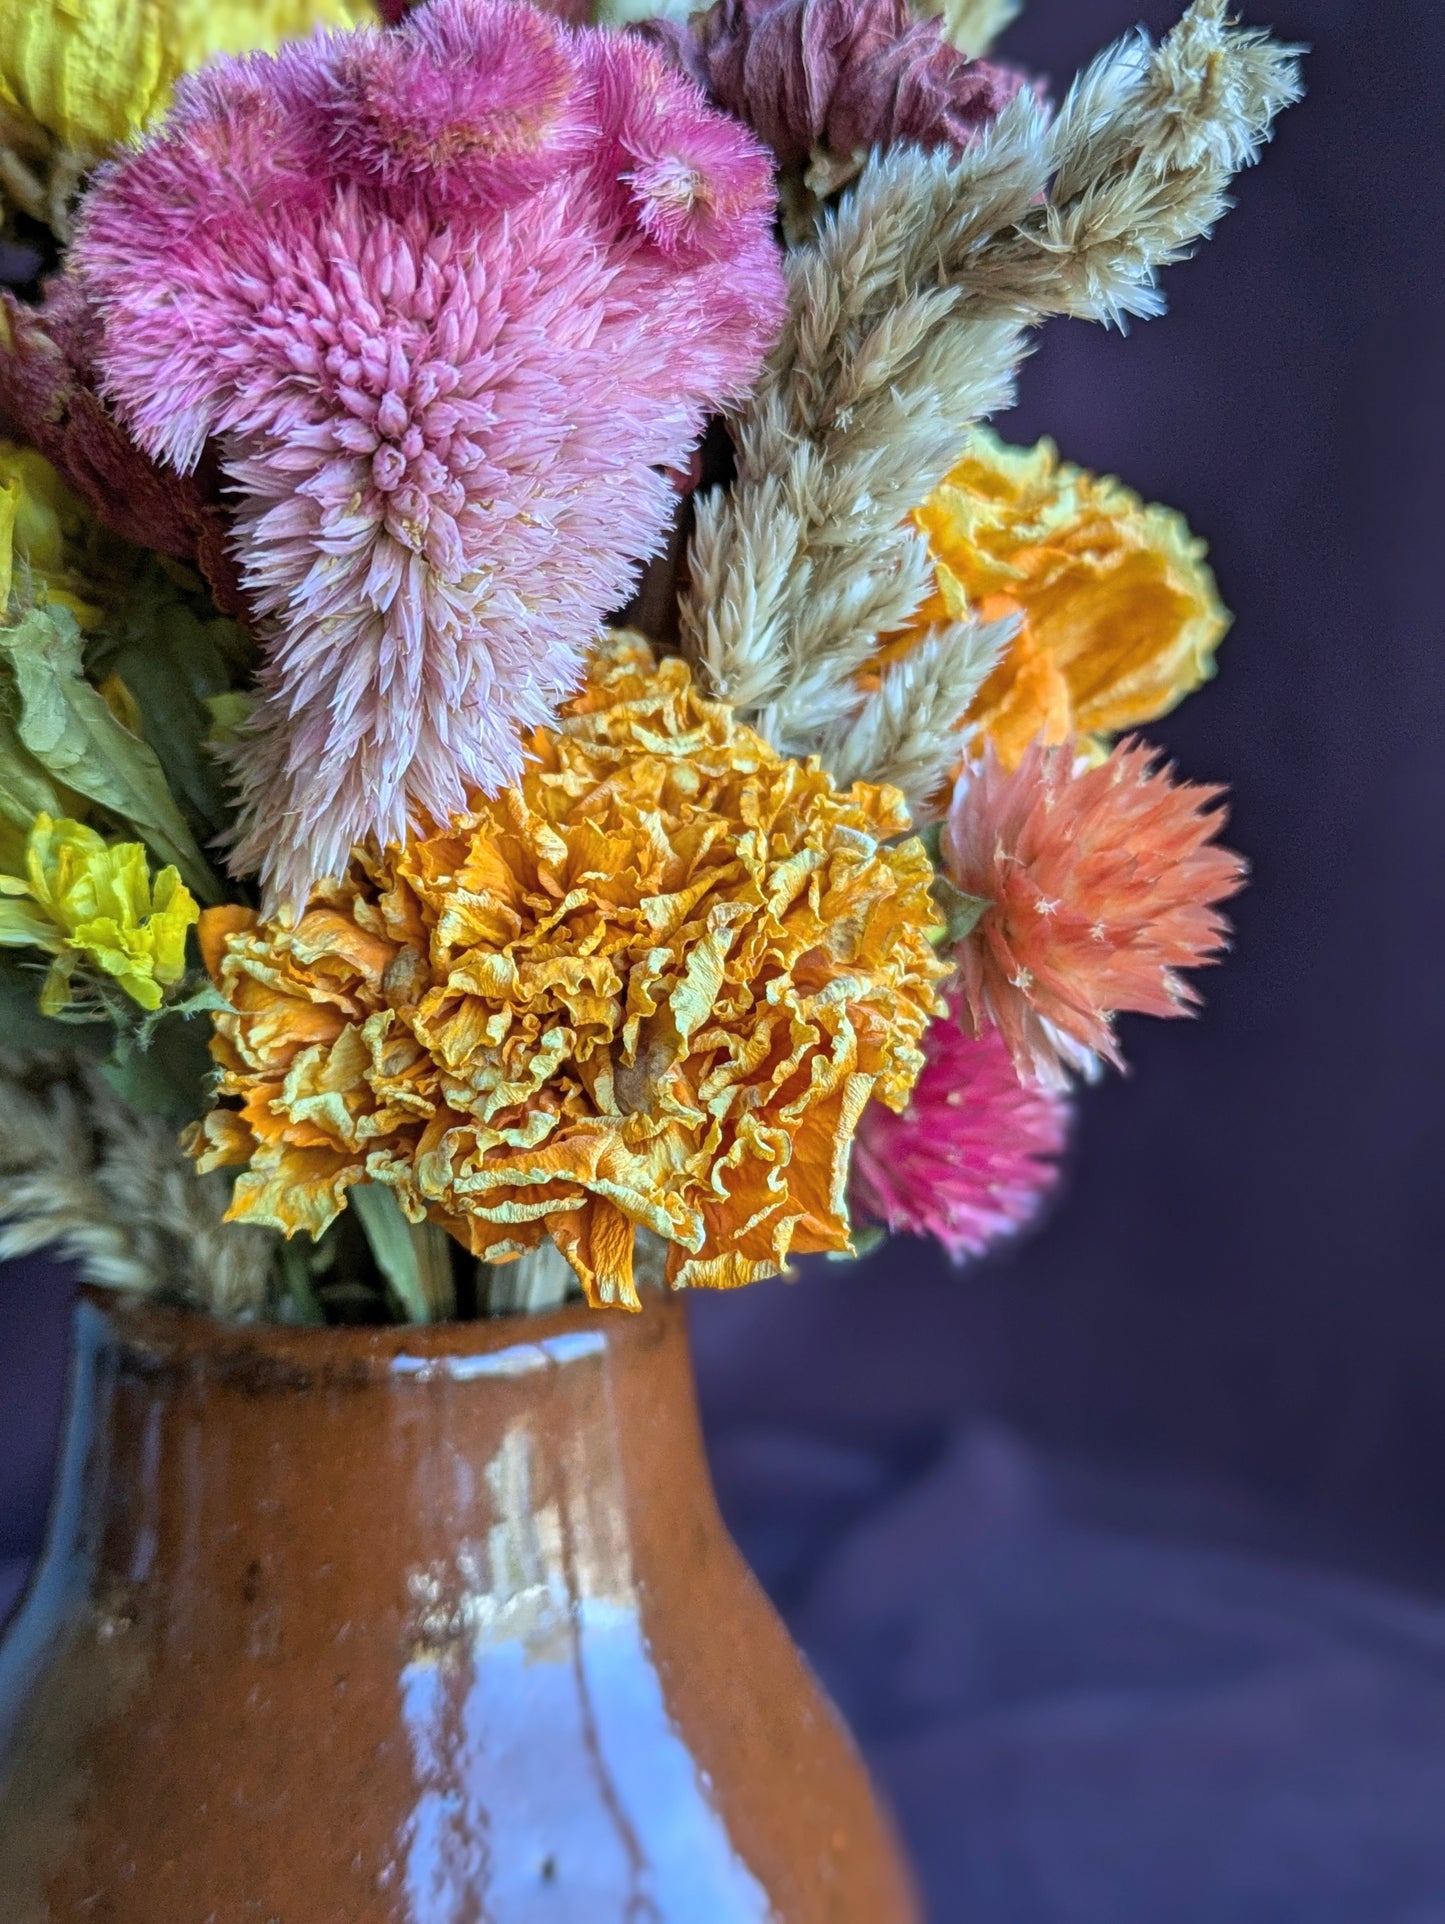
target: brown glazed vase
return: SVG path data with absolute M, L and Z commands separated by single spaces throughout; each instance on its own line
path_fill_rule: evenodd
M 914 1924 L 918 1914 L 907 1875 L 852 1745 L 721 1525 L 702 1453 L 683 1310 L 660 1299 L 636 1318 L 576 1311 L 427 1328 L 306 1330 L 221 1324 L 187 1313 L 89 1293 L 79 1306 L 68 1452 L 45 1559 L 0 1655 L 0 1921 L 11 1924 L 633 1924 Z

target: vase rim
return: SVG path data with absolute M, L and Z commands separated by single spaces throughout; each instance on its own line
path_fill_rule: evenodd
M 523 1374 L 638 1342 L 649 1347 L 682 1307 L 676 1300 L 648 1291 L 640 1313 L 595 1310 L 582 1303 L 550 1310 L 422 1324 L 304 1326 L 258 1321 L 228 1321 L 203 1311 L 87 1283 L 81 1287 L 79 1315 L 120 1352 L 126 1365 L 143 1373 L 193 1372 L 299 1389 L 320 1382 L 357 1386 L 372 1382 L 470 1380 Z

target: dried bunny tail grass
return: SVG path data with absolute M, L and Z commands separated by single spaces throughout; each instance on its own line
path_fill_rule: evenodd
M 939 284 L 938 262 L 927 254 L 954 197 L 954 169 L 973 166 L 973 150 L 959 162 L 906 147 L 874 160 L 815 242 L 788 257 L 790 320 L 756 394 L 736 427 L 737 477 L 730 492 L 698 501 L 682 634 L 713 692 L 735 704 L 783 752 L 802 753 L 859 706 L 853 679 L 883 633 L 906 625 L 927 593 L 932 578 L 927 543 L 905 518 L 955 464 L 969 424 L 1011 399 L 1013 371 L 1023 351 L 1023 332 L 1014 314 L 964 313 L 959 289 Z M 1030 198 L 1024 191 L 999 212 L 1021 216 Z
M 1230 24 L 1224 0 L 1198 0 L 1156 49 L 1141 29 L 1101 55 L 1075 82 L 1053 122 L 1040 129 L 1052 181 L 1047 200 L 989 247 L 989 297 L 1038 314 L 1060 313 L 1117 324 L 1127 315 L 1154 316 L 1163 310 L 1157 271 L 1185 257 L 1228 208 L 1231 176 L 1256 162 L 1277 114 L 1300 98 L 1299 48 Z M 1029 100 L 1023 117 L 1041 109 Z
M 1032 93 L 1021 93 L 962 154 L 903 147 L 872 157 L 851 193 L 811 242 L 788 256 L 789 322 L 735 431 L 738 476 L 730 493 L 699 502 L 681 634 L 712 691 L 743 709 L 781 750 L 803 752 L 860 710 L 854 677 L 882 634 L 907 623 L 931 578 L 925 546 L 901 522 L 957 464 L 971 424 L 1009 403 L 1028 328 L 1056 314 L 1110 322 L 1159 312 L 1158 269 L 1182 256 L 1224 210 L 1230 172 L 1254 159 L 1277 111 L 1299 95 L 1295 50 L 1228 26 L 1220 0 L 1198 0 L 1160 48 L 1133 34 L 1101 57 L 1078 80 L 1055 117 Z
M 821 758 L 840 787 L 858 780 L 889 783 L 902 790 L 916 821 L 925 818 L 941 792 L 944 798 L 961 753 L 958 723 L 1019 627 L 1017 616 L 991 622 L 963 621 L 936 628 L 907 655 L 885 668 L 879 686 L 868 696 L 855 716 L 823 741 Z
M 73 1056 L 0 1054 L 0 1261 L 52 1247 L 76 1263 L 85 1282 L 181 1300 L 221 1316 L 240 1317 L 264 1312 L 272 1293 L 277 1238 L 265 1231 L 222 1222 L 231 1187 L 224 1177 L 199 1178 L 178 1148 L 171 1125 L 157 1117 L 138 1114 L 118 1097 L 93 1065 Z

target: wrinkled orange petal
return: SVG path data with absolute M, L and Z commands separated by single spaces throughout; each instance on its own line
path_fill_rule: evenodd
M 213 979 L 219 980 L 222 959 L 230 939 L 233 935 L 254 926 L 258 918 L 255 911 L 241 905 L 225 903 L 202 910 L 197 927 L 197 935 L 204 965 Z
M 487 1260 L 506 1260 L 550 1235 L 597 1304 L 637 1307 L 632 1244 L 641 1226 L 673 1245 L 672 1281 L 724 1287 L 784 1269 L 792 1252 L 846 1248 L 848 1146 L 870 1093 L 900 1108 L 923 1062 L 920 1044 L 946 971 L 930 945 L 932 867 L 894 791 L 860 785 L 841 795 L 821 769 L 777 754 L 724 707 L 700 698 L 683 661 L 653 662 L 635 636 L 615 637 L 555 733 L 540 735 L 519 788 L 476 801 L 473 816 L 393 850 L 359 853 L 344 884 L 328 886 L 295 927 L 241 924 L 211 964 L 230 1008 L 216 1019 L 223 1096 L 252 1144 L 252 1168 L 236 1189 L 236 1213 L 284 1227 L 328 1222 L 352 1180 L 391 1185 L 411 1217 L 428 1212 Z

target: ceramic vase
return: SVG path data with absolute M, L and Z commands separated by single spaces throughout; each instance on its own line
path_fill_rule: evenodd
M 237 1325 L 88 1291 L 78 1307 L 67 1451 L 47 1551 L 0 1653 L 0 1920 L 12 1924 L 627 1924 L 916 1924 L 910 1880 L 851 1743 L 721 1524 L 702 1452 L 683 1309 L 658 1298 L 638 1317 L 575 1311 L 420 1328 L 304 1329 Z

